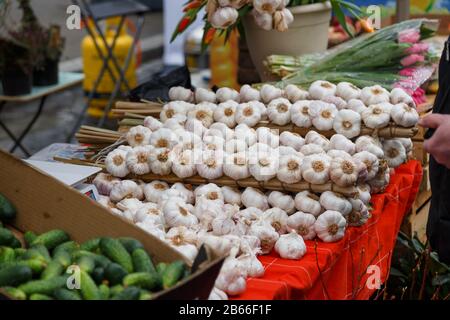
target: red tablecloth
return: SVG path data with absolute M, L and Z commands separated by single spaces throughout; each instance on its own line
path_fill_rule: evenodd
M 350 227 L 346 232 L 346 236 L 340 241 L 336 243 L 324 243 L 320 241 L 306 241 L 307 253 L 303 258 L 298 261 L 281 259 L 274 251 L 269 255 L 259 257 L 265 268 L 265 275 L 261 278 L 248 278 L 246 292 L 236 299 L 368 299 L 375 290 L 366 286 L 367 279 L 374 271 L 370 274 L 366 272 L 369 265 L 378 265 L 382 284 L 386 279 L 389 272 L 392 252 L 401 223 L 405 214 L 410 208 L 416 196 L 422 177 L 422 167 L 418 161 L 410 161 L 397 169 L 391 177 L 391 182 L 385 193 L 372 196 L 372 202 L 373 206 L 372 217 L 367 224 L 361 227 Z

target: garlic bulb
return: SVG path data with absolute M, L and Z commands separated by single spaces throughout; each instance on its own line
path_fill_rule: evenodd
M 192 190 L 192 186 L 190 185 L 184 185 L 183 183 L 177 182 L 178 183 L 173 184 L 171 188 L 170 189 L 176 190 L 180 192 L 183 196 L 182 197 L 186 202 L 190 204 L 194 204 L 195 200 L 195 198 L 194 194 Z
M 208 247 L 218 256 L 224 256 L 228 255 L 235 245 L 229 238 L 216 236 L 209 233 L 205 233 L 207 234 L 200 234 L 199 233 L 197 246 L 199 247 L 203 244 Z
M 134 216 L 134 221 L 135 223 L 140 222 L 144 222 L 144 220 L 149 219 L 153 221 L 155 225 L 164 225 L 165 221 L 164 220 L 164 215 L 163 215 L 161 210 L 159 209 L 157 204 L 153 203 L 145 203 L 137 210 Z
M 131 146 L 125 145 L 121 145 L 115 150 L 118 150 L 128 152 L 132 150 L 133 148 Z
M 226 124 L 218 122 L 212 124 L 208 130 L 204 133 L 204 138 L 207 136 L 211 135 L 220 137 L 226 141 L 230 140 L 234 138 L 235 138 L 234 130 L 230 129 Z
M 223 166 L 223 173 L 227 176 L 235 180 L 244 179 L 250 177 L 250 173 L 248 169 L 248 160 L 245 152 L 238 152 L 240 153 L 228 154 L 225 156 L 225 160 Z
M 97 200 L 98 203 L 102 206 L 106 208 L 111 210 L 116 208 L 116 205 L 110 200 L 109 196 L 107 196 L 99 195 L 99 198 Z
M 183 87 L 177 86 L 178 87 L 174 87 L 170 88 L 169 93 L 169 97 L 171 101 L 178 101 L 193 102 L 194 97 L 194 93 L 189 89 L 187 89 Z
M 275 245 L 275 251 L 279 254 L 281 258 L 285 259 L 298 260 L 306 254 L 306 246 L 302 237 L 298 235 L 295 231 L 291 231 L 289 234 L 283 235 L 278 239 Z
M 261 111 L 261 107 L 259 106 L 260 102 L 256 101 L 251 101 L 251 102 L 239 104 L 236 109 L 235 119 L 236 123 L 241 124 L 245 124 L 250 127 L 255 126 L 261 120 L 262 116 Z
M 366 182 L 369 184 L 371 192 L 374 194 L 380 193 L 384 192 L 390 181 L 390 175 L 389 170 L 379 170 L 378 174 L 372 179 Z
M 347 221 L 350 226 L 361 226 L 365 224 L 371 216 L 367 207 L 360 199 L 350 199 L 351 204 L 352 202 L 353 209 L 351 213 L 346 217 Z
M 334 242 L 338 241 L 344 237 L 346 225 L 346 221 L 342 214 L 336 211 L 328 210 L 322 214 L 318 217 L 314 225 L 315 232 L 320 239 L 325 242 Z
M 273 123 L 279 125 L 285 125 L 289 123 L 290 121 L 290 110 L 291 104 L 288 99 L 282 98 L 277 98 L 279 99 L 272 100 L 269 104 L 267 109 L 269 120 Z
M 280 134 L 279 140 L 283 146 L 289 146 L 293 148 L 297 151 L 300 151 L 301 147 L 305 145 L 305 139 L 304 139 L 299 135 L 295 133 L 292 133 L 288 131 L 284 131 L 284 132 Z
M 344 197 L 340 194 L 330 191 L 326 191 L 320 195 L 320 203 L 325 210 L 331 210 L 336 211 L 342 214 L 344 217 L 348 215 L 352 210 L 352 204 Z
M 199 198 L 203 196 L 208 200 L 213 201 L 217 201 L 223 204 L 224 202 L 224 196 L 220 187 L 215 184 L 211 183 L 208 184 L 200 186 L 195 189 L 194 194 L 197 200 L 196 199 L 197 202 Z
M 333 129 L 338 133 L 343 135 L 348 138 L 353 138 L 359 136 L 361 131 L 361 118 L 360 114 L 354 111 L 346 109 L 343 109 L 338 112 L 334 120 L 333 125 Z
M 305 100 L 307 99 L 309 94 L 307 91 L 303 90 L 297 86 L 292 84 L 288 84 L 284 89 L 284 96 L 292 103 L 294 103 L 301 100 Z
M 217 100 L 221 103 L 226 102 L 231 100 L 239 103 L 240 101 L 240 97 L 239 92 L 233 89 L 225 87 L 221 88 L 219 88 L 216 93 Z
M 391 103 L 395 105 L 396 104 L 404 103 L 413 108 L 416 108 L 416 105 L 412 97 L 406 93 L 403 89 L 399 88 L 395 88 L 391 91 L 390 95 L 390 99 Z
M 354 154 L 356 150 L 356 147 L 354 143 L 346 137 L 340 134 L 336 134 L 331 137 L 330 142 L 330 146 L 329 144 L 330 149 L 340 150 L 344 151 L 350 155 Z
M 290 155 L 293 155 L 298 157 L 302 159 L 304 155 L 300 152 L 295 150 L 294 148 L 287 146 L 280 146 L 278 148 L 274 149 L 273 149 L 275 153 L 278 153 L 279 157 Z
M 279 168 L 277 172 L 277 178 L 282 182 L 289 184 L 293 184 L 301 181 L 302 177 L 302 159 L 295 155 L 287 155 L 281 156 Z
M 337 90 L 336 85 L 333 84 L 327 81 L 318 80 L 314 82 L 310 85 L 309 92 L 310 99 L 312 99 L 321 100 L 327 96 L 334 96 Z
M 100 195 L 107 196 L 109 196 L 113 186 L 117 183 L 121 181 L 120 179 L 114 177 L 113 175 L 104 173 L 100 173 L 94 178 L 93 183 L 97 189 Z
M 362 136 L 357 139 L 355 143 L 356 148 L 356 152 L 367 151 L 375 155 L 381 160 L 384 156 L 384 152 L 381 146 L 381 143 L 373 138 L 369 136 Z
M 393 106 L 391 112 L 391 116 L 394 122 L 399 125 L 405 127 L 410 127 L 414 126 L 418 123 L 419 119 L 419 115 L 415 108 L 413 108 L 404 103 L 400 103 Z
M 335 105 L 338 110 L 347 109 L 347 102 L 343 99 L 339 97 L 330 95 L 323 98 L 322 101 L 327 103 Z
M 241 201 L 241 193 L 237 189 L 230 187 L 226 186 L 224 186 L 221 188 L 225 203 L 229 204 L 236 205 L 240 206 L 242 202 Z
M 280 142 L 280 138 L 278 134 L 274 133 L 270 128 L 265 127 L 261 127 L 256 130 L 256 132 L 257 138 L 259 143 L 265 144 L 271 147 L 272 148 L 276 148 L 279 146 Z
M 133 127 L 127 132 L 126 137 L 127 141 L 129 145 L 133 147 L 135 146 L 148 145 L 150 140 L 150 136 L 152 133 L 150 129 L 146 127 L 142 126 L 137 126 Z
M 261 99 L 265 104 L 269 104 L 271 101 L 282 97 L 282 90 L 269 84 L 264 84 L 261 88 L 260 93 Z
M 413 143 L 411 139 L 409 138 L 396 138 L 397 141 L 401 142 L 405 149 L 407 155 L 412 151 L 413 147 Z
M 208 300 L 215 301 L 228 300 L 228 297 L 226 293 L 219 289 L 215 287 L 214 287 L 211 292 L 208 298 Z
M 248 235 L 256 236 L 260 240 L 261 246 L 261 253 L 266 254 L 270 253 L 279 237 L 279 233 L 273 228 L 269 222 L 262 220 L 251 225 L 248 231 Z
M 276 176 L 279 166 L 279 161 L 278 157 L 273 154 L 269 153 L 262 152 L 255 155 L 250 155 L 250 159 L 255 159 L 255 161 L 249 161 L 249 171 L 252 176 L 258 181 L 268 181 Z
M 169 201 L 166 201 L 162 209 L 167 226 L 171 228 L 181 226 L 190 227 L 194 226 L 199 223 L 197 217 L 193 213 L 193 207 L 185 202 L 179 198 L 174 198 Z
M 214 218 L 211 224 L 212 228 L 212 234 L 218 236 L 222 236 L 232 234 L 234 234 L 236 230 L 236 225 L 230 214 L 226 212 L 222 212 L 215 218 Z
M 182 101 L 173 101 L 166 104 L 164 105 L 161 112 L 160 113 L 160 119 L 164 124 L 168 119 L 172 119 L 175 115 L 186 115 L 187 111 L 186 106 Z
M 288 214 L 289 214 L 293 213 L 295 209 L 295 205 L 294 200 L 291 196 L 278 191 L 273 191 L 269 193 L 268 200 L 269 204 L 273 207 L 279 208 L 286 212 Z
M 157 130 L 161 128 L 163 126 L 162 122 L 155 118 L 151 116 L 147 116 L 144 120 L 144 126 L 150 129 L 152 132 Z
M 180 153 L 174 156 L 172 162 L 172 166 L 171 170 L 177 177 L 182 178 L 186 178 L 194 176 L 197 172 L 194 151 L 190 150 L 185 150 Z
M 399 166 L 407 160 L 406 150 L 405 149 L 403 145 L 400 141 L 393 139 L 391 140 L 385 140 L 383 143 L 383 149 L 386 160 L 388 161 L 389 167 L 394 168 L 398 167 Z
M 137 221 L 136 226 L 140 228 L 144 231 L 163 241 L 165 241 L 165 232 L 162 230 L 157 226 L 150 220 L 146 220 L 143 222 L 138 222 Z
M 363 102 L 365 105 L 370 106 L 372 105 L 390 101 L 390 95 L 388 91 L 382 87 L 378 85 L 374 85 L 376 86 L 366 87 L 361 90 L 360 98 Z
M 215 110 L 215 105 L 207 102 L 203 102 L 203 103 L 198 104 L 191 110 L 187 113 L 188 119 L 196 119 L 200 121 L 202 123 L 204 127 L 209 128 L 209 126 L 214 122 L 213 113 L 214 108 Z
M 361 92 L 361 90 L 357 87 L 351 83 L 347 82 L 339 82 L 336 88 L 336 94 L 337 96 L 342 98 L 346 101 L 349 101 L 353 99 L 359 99 Z
M 254 9 L 252 9 L 251 13 L 254 18 L 254 21 L 256 25 L 260 28 L 264 30 L 269 31 L 273 29 L 273 15 L 270 13 L 264 12 L 266 13 L 261 13 Z
M 357 186 L 358 194 L 358 198 L 366 205 L 370 203 L 371 197 L 371 191 L 370 186 L 366 183 L 362 183 L 364 184 L 358 184 Z
M 311 104 L 311 101 L 307 100 L 301 100 L 296 102 L 292 105 L 290 109 L 291 117 L 291 122 L 295 124 L 298 127 L 306 128 L 310 128 L 312 125 L 312 120 L 309 114 L 309 108 Z
M 338 111 L 335 105 L 331 104 L 321 101 L 312 101 L 309 108 L 309 114 L 312 120 L 312 123 L 316 129 L 325 131 L 326 130 L 331 130 L 333 127 L 334 120 L 338 112 Z
M 218 122 L 223 123 L 229 127 L 229 128 L 233 128 L 237 125 L 236 124 L 235 116 L 238 103 L 230 100 L 226 102 L 220 103 L 214 111 L 213 116 L 215 121 Z
M 240 102 L 260 101 L 261 99 L 260 92 L 256 89 L 252 88 L 250 85 L 246 84 L 247 85 L 243 85 L 240 90 Z
M 140 187 L 137 183 L 131 180 L 123 180 L 113 185 L 110 194 L 110 199 L 114 202 L 118 202 L 126 198 L 132 198 L 141 199 L 143 195 L 142 189 Z
M 367 170 L 367 175 L 366 179 L 369 180 L 374 178 L 378 172 L 379 166 L 379 162 L 378 157 L 371 153 L 367 151 L 363 151 L 357 153 L 353 155 L 354 158 L 360 161 L 366 166 Z
M 189 132 L 191 132 L 202 139 L 204 132 L 206 132 L 207 128 L 204 126 L 202 122 L 194 118 L 188 118 L 185 124 L 185 129 Z
M 361 115 L 365 125 L 368 127 L 373 129 L 386 127 L 390 121 L 390 108 L 387 108 L 386 105 L 380 104 L 372 104 L 367 109 L 363 111 Z
M 261 13 L 266 13 L 273 14 L 277 9 L 283 2 L 282 0 L 253 0 L 253 5 L 255 10 Z
M 232 296 L 237 295 L 243 293 L 246 289 L 246 277 L 247 275 L 241 264 L 235 257 L 236 253 L 229 256 L 225 261 L 222 267 L 218 277 L 215 282 L 215 286 L 221 290 Z
M 203 149 L 206 151 L 224 151 L 225 141 L 223 138 L 216 136 L 205 136 L 203 140 Z
M 301 146 L 300 152 L 305 156 L 307 156 L 317 154 L 323 154 L 325 153 L 324 149 L 320 146 L 316 144 L 305 144 L 302 148 Z
M 196 103 L 207 102 L 216 103 L 216 94 L 212 91 L 202 88 L 197 88 L 195 92 L 195 99 Z
M 116 205 L 117 208 L 122 211 L 129 211 L 133 217 L 137 210 L 141 208 L 143 205 L 143 203 L 139 200 L 135 198 L 127 198 L 123 199 L 119 202 Z
M 264 274 L 264 268 L 262 264 L 257 258 L 255 254 L 250 253 L 246 253 L 237 258 L 241 264 L 242 267 L 246 270 L 247 276 L 255 278 L 262 277 Z
M 258 221 L 262 218 L 263 212 L 263 211 L 255 207 L 249 207 L 245 209 L 240 211 L 236 214 L 235 214 L 234 218 L 239 220 L 246 224 L 247 226 L 251 226 L 254 222 Z M 258 248 L 259 246 L 260 242 L 259 244 L 258 242 Z
M 315 184 L 323 184 L 329 181 L 330 175 L 330 162 L 328 158 L 317 154 L 305 156 L 301 167 L 302 173 L 304 180 L 310 183 Z
M 167 175 L 171 173 L 172 161 L 173 157 L 174 157 L 170 150 L 166 148 L 159 148 L 157 149 L 153 149 L 150 153 L 149 159 L 151 171 L 158 175 Z
M 173 131 L 167 128 L 161 128 L 156 131 L 152 133 L 151 132 L 149 143 L 156 148 L 171 148 L 177 144 L 178 140 L 176 134 L 172 132 Z
M 160 181 L 155 180 L 145 185 L 144 190 L 145 197 L 147 201 L 157 203 L 161 196 L 165 190 L 169 189 L 169 185 L 166 182 Z
M 314 224 L 317 219 L 311 214 L 299 211 L 288 217 L 287 224 L 287 228 L 288 232 L 295 231 L 299 235 L 305 240 L 311 240 L 316 237 L 316 233 L 314 228 Z
M 212 13 L 211 17 L 207 17 L 212 26 L 217 29 L 225 29 L 232 25 L 237 21 L 239 14 L 237 10 L 237 9 L 230 7 L 220 7 Z M 217 97 L 219 100 L 219 96 L 217 93 Z
M 330 169 L 330 179 L 337 185 L 341 187 L 346 187 L 354 185 L 358 179 L 359 172 L 358 171 L 357 166 L 354 160 L 349 158 L 335 158 L 331 160 Z
M 196 166 L 197 171 L 200 176 L 204 178 L 209 180 L 216 179 L 223 176 L 223 153 L 220 151 L 208 150 L 203 152 L 200 162 Z
M 266 196 L 259 190 L 251 187 L 247 187 L 244 191 L 241 196 L 241 198 L 243 205 L 247 208 L 254 207 L 264 211 L 268 209 L 269 207 L 268 200 Z
M 328 156 L 333 159 L 335 158 L 352 159 L 352 156 L 348 153 L 346 151 L 334 149 L 332 149 L 327 152 L 327 154 Z
M 184 150 L 192 150 L 196 148 L 201 148 L 203 143 L 202 139 L 197 135 L 194 133 L 189 131 L 183 130 L 184 131 L 179 131 L 178 137 L 179 143 L 172 149 L 175 153 L 176 152 L 177 148 L 180 152 Z
M 248 148 L 248 147 L 245 141 L 240 139 L 235 139 L 237 138 L 229 140 L 225 144 L 225 151 L 230 154 L 241 152 L 245 152 Z
M 357 99 L 350 99 L 347 104 L 347 108 L 360 114 L 362 114 L 363 111 L 367 109 L 367 108 L 361 100 Z
M 185 124 L 187 118 L 186 117 L 185 115 L 180 115 L 178 114 L 169 119 L 167 119 L 164 123 L 163 128 L 165 128 L 169 129 L 175 133 L 175 134 L 179 134 L 176 132 L 180 131 L 184 131 L 184 122 Z
M 274 28 L 276 31 L 283 32 L 287 31 L 290 24 L 294 21 L 294 17 L 293 15 L 289 9 L 283 8 L 283 9 L 275 11 L 274 15 L 273 13 L 273 18 Z
M 149 174 L 150 170 L 149 160 L 153 147 L 148 145 L 146 146 L 140 146 L 136 147 L 132 150 L 127 153 L 126 162 L 127 166 L 131 172 L 137 175 Z
M 235 127 L 235 136 L 239 138 L 240 139 L 245 141 L 249 147 L 253 145 L 257 142 L 257 138 L 256 131 L 252 128 L 248 127 L 248 125 L 244 124 L 239 124 L 239 125 Z
M 303 212 L 312 214 L 312 215 L 316 217 L 320 215 L 322 212 L 322 208 L 320 202 L 319 203 L 320 198 L 316 195 L 312 193 L 309 191 L 302 191 L 304 192 L 300 192 L 296 195 L 294 200 L 296 209 Z
M 220 200 L 208 200 L 205 196 L 201 196 L 196 198 L 196 204 L 194 208 L 194 212 L 195 216 L 199 219 L 200 224 L 199 225 L 200 228 L 207 231 L 212 231 L 212 223 L 214 219 L 224 212 L 224 208 L 223 201 L 221 204 Z

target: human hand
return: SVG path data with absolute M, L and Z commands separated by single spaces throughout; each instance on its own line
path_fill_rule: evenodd
M 436 129 L 432 137 L 424 142 L 424 149 L 433 156 L 436 161 L 450 169 L 450 115 L 432 114 L 424 118 L 419 121 L 419 125 L 428 128 Z

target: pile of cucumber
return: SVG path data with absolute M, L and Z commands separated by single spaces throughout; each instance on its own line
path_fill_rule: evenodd
M 10 230 L 5 228 L 0 221 L 0 292 L 14 299 L 23 300 L 142 300 L 151 299 L 153 293 L 172 287 L 190 274 L 184 261 L 178 261 L 168 264 L 160 263 L 155 267 L 150 257 L 138 240 L 130 238 L 120 238 L 116 239 L 107 237 L 97 238 L 79 244 L 71 240 L 68 234 L 61 230 L 53 230 L 40 235 L 29 232 L 24 233 L 25 246 L 18 240 Z

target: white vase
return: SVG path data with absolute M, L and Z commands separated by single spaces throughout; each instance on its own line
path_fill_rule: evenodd
M 331 19 L 331 4 L 328 2 L 292 7 L 288 7 L 294 17 L 294 21 L 286 32 L 279 32 L 274 30 L 268 31 L 264 30 L 257 26 L 252 15 L 248 14 L 244 19 L 244 24 L 246 39 L 250 54 L 262 81 L 269 81 L 274 79 L 263 64 L 264 59 L 271 54 L 300 55 L 309 53 L 322 52 L 327 49 L 329 24 Z

